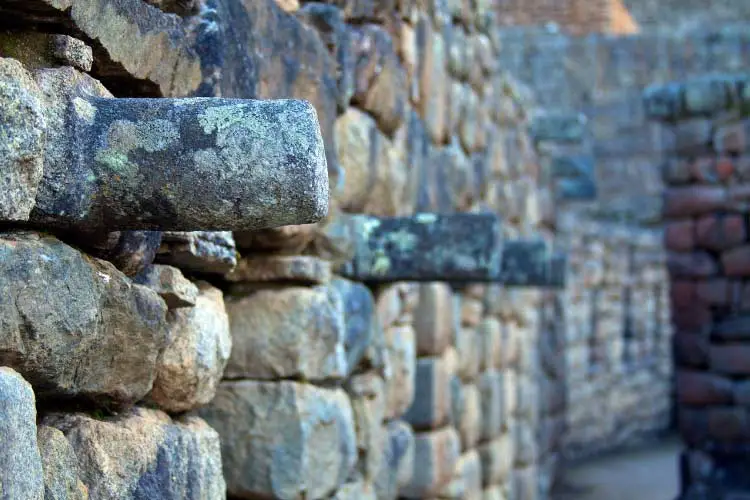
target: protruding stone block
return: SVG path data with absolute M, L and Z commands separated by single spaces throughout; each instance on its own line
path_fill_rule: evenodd
M 475 449 L 461 455 L 457 463 L 453 480 L 440 491 L 438 498 L 449 500 L 482 500 L 482 469 L 480 457 Z
M 305 380 L 320 381 L 343 378 L 347 372 L 344 344 L 343 304 L 339 293 L 333 288 L 321 286 L 316 288 L 298 287 L 260 290 L 246 297 L 230 297 L 226 302 L 233 342 L 232 352 L 225 371 L 225 377 L 234 379 L 247 378 L 270 380 L 281 378 L 301 378 Z
M 358 471 L 366 481 L 374 481 L 383 466 L 384 449 L 387 437 L 383 425 L 385 409 L 385 393 L 383 381 L 377 374 L 371 372 L 352 376 L 347 382 L 345 388 L 352 404 L 359 456 Z
M 37 390 L 37 397 L 83 398 L 114 406 L 134 404 L 150 391 L 154 380 L 158 355 L 167 342 L 166 304 L 154 291 L 133 283 L 109 263 L 89 258 L 54 238 L 28 233 L 8 233 L 0 235 L 0 310 L 0 363 L 12 367 L 22 373 Z
M 70 101 L 64 128 L 44 131 L 57 148 L 44 151 L 45 169 L 31 221 L 53 227 L 90 230 L 159 229 L 174 231 L 256 229 L 285 225 L 317 222 L 328 213 L 328 179 L 324 148 L 316 113 L 309 103 L 297 100 L 179 99 L 125 99 L 90 97 L 82 94 L 58 97 Z M 80 143 L 91 149 L 82 154 L 78 150 Z
M 331 263 L 313 256 L 297 255 L 251 255 L 240 260 L 237 267 L 225 276 L 228 281 L 241 283 L 245 282 L 254 283 L 268 282 L 273 283 L 323 284 L 331 280 Z
M 418 355 L 427 356 L 440 356 L 450 343 L 453 336 L 454 318 L 453 295 L 449 286 L 444 283 L 429 283 L 420 285 L 418 305 L 414 315 L 414 326 L 417 336 L 417 349 Z
M 499 485 L 508 481 L 513 470 L 513 454 L 514 456 L 513 442 L 509 433 L 504 435 L 482 445 L 478 449 L 482 465 L 482 471 L 483 485 L 488 488 L 494 485 Z
M 581 142 L 585 136 L 587 124 L 587 118 L 582 114 L 548 113 L 535 117 L 531 126 L 531 134 L 536 141 L 552 141 L 566 143 L 572 143 Z
M 177 232 L 169 231 L 162 234 L 161 245 L 157 253 L 156 262 L 199 273 L 224 274 L 231 271 L 237 264 L 237 253 L 232 233 L 228 231 L 213 232 L 209 231 L 185 232 Z
M 397 420 L 390 422 L 385 428 L 384 443 L 382 466 L 375 482 L 375 487 L 378 499 L 394 500 L 398 497 L 399 489 L 411 481 L 415 468 L 415 438 L 411 427 L 402 421 Z
M 375 314 L 375 307 L 373 295 L 365 285 L 340 278 L 336 278 L 331 282 L 330 286 L 337 290 L 342 299 L 345 328 L 344 346 L 346 353 L 347 367 L 348 373 L 353 372 L 364 358 L 367 351 L 376 336 L 382 336 L 381 326 Z
M 10 368 L 0 367 L 0 483 L 1 487 L 0 494 L 3 498 L 14 499 L 42 500 L 45 494 L 43 468 L 37 443 L 35 398 L 31 386 L 16 372 Z
M 410 499 L 430 498 L 437 495 L 443 487 L 451 481 L 460 455 L 460 441 L 457 433 L 451 426 L 443 429 L 427 433 L 417 434 L 415 438 L 415 452 L 413 478 L 401 489 L 401 496 Z
M 440 215 L 424 213 L 412 217 L 380 218 L 365 216 L 351 216 L 339 222 L 349 226 L 355 251 L 353 260 L 341 268 L 342 274 L 360 281 L 383 282 L 406 281 L 489 281 L 499 273 L 500 263 L 500 223 L 496 216 L 491 214 L 466 214 Z
M 44 419 L 43 424 L 61 430 L 73 449 L 78 463 L 81 481 L 87 486 L 90 500 L 122 498 L 158 498 L 168 500 L 199 500 L 207 498 L 224 498 L 226 487 L 222 472 L 222 460 L 218 433 L 198 417 L 186 417 L 173 421 L 165 414 L 156 410 L 135 408 L 119 416 L 98 419 L 82 414 L 53 414 Z
M 43 425 L 38 427 L 37 436 L 39 450 L 42 460 L 44 475 L 45 499 L 54 500 L 89 500 L 88 490 L 80 479 L 78 461 L 74 450 L 61 431 L 55 428 Z
M 547 243 L 543 241 L 534 241 L 516 240 L 514 241 L 506 241 L 503 246 L 502 264 L 500 275 L 497 281 L 508 286 L 564 287 L 567 260 L 563 254 L 552 253 Z
M 325 498 L 343 485 L 356 464 L 357 454 L 357 442 L 351 405 L 345 392 L 286 381 L 273 382 L 240 381 L 222 383 L 213 402 L 199 412 L 221 437 L 221 455 L 229 495 L 242 498 L 267 497 L 291 500 L 301 498 Z
M 449 422 L 451 406 L 451 397 L 450 376 L 445 361 L 441 358 L 417 358 L 416 371 L 415 397 L 411 406 L 403 417 L 416 431 L 435 429 Z

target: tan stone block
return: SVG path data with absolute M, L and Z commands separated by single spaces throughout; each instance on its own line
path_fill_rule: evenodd
M 357 481 L 344 484 L 331 498 L 331 500 L 378 500 L 375 489 L 371 484 L 363 481 Z
M 465 384 L 462 389 L 462 399 L 459 412 L 456 418 L 456 426 L 459 432 L 463 451 L 471 449 L 475 447 L 479 440 L 482 425 L 481 402 L 480 392 L 476 384 Z
M 440 356 L 453 338 L 454 319 L 453 314 L 453 295 L 450 287 L 444 283 L 428 283 L 419 286 L 419 301 L 414 314 L 414 327 L 417 337 L 417 353 L 421 356 Z
M 479 340 L 480 349 L 479 370 L 482 371 L 503 368 L 502 324 L 495 317 L 484 317 L 477 329 Z
M 462 325 L 468 327 L 477 327 L 481 321 L 484 310 L 483 303 L 482 301 L 468 297 L 462 297 L 461 304 L 461 317 Z
M 304 498 L 322 498 L 342 486 L 356 465 L 357 451 L 354 418 L 349 398 L 343 390 L 322 389 L 311 385 L 289 382 L 226 381 L 221 383 L 214 401 L 198 412 L 221 436 L 221 456 L 229 495 L 240 497 Z
M 479 334 L 475 328 L 470 328 L 462 327 L 454 341 L 456 350 L 458 354 L 458 374 L 462 381 L 469 382 L 476 380 L 479 373 L 479 369 L 481 353 L 480 351 L 481 347 Z
M 390 284 L 378 288 L 374 293 L 376 313 L 378 317 L 380 324 L 385 328 L 396 325 L 403 312 L 403 306 L 398 285 L 394 284 Z
M 367 481 L 374 481 L 382 466 L 385 440 L 383 424 L 386 407 L 384 382 L 377 374 L 367 373 L 351 377 L 345 388 L 350 398 L 352 407 L 359 454 L 358 470 Z
M 347 371 L 344 347 L 345 326 L 343 320 L 343 305 L 341 297 L 333 288 L 320 286 L 315 288 L 299 287 L 260 290 L 246 297 L 229 297 L 226 304 L 229 317 L 233 343 L 231 355 L 225 371 L 225 377 L 232 378 L 273 379 L 299 377 L 305 380 L 329 380 L 343 377 Z
M 448 427 L 443 429 L 427 433 L 415 434 L 415 441 L 414 469 L 411 480 L 401 488 L 400 493 L 402 497 L 417 499 L 433 497 L 453 478 L 453 474 L 460 455 L 460 440 L 454 428 Z
M 509 498 L 505 494 L 504 488 L 497 486 L 492 486 L 483 490 L 483 495 L 482 500 L 506 500 Z
M 416 358 L 415 332 L 410 325 L 387 328 L 384 333 L 390 366 L 390 376 L 385 382 L 385 390 L 387 403 L 385 416 L 387 420 L 399 417 L 405 413 L 411 405 L 415 396 Z
M 299 255 L 251 255 L 241 259 L 236 267 L 229 273 L 225 275 L 225 279 L 232 282 L 272 282 L 277 283 L 281 282 L 309 284 L 320 284 L 329 282 L 332 274 L 330 262 L 313 256 Z
M 534 426 L 529 421 L 518 420 L 513 428 L 514 450 L 515 448 L 514 462 L 517 467 L 522 467 L 532 465 L 536 462 L 538 453 L 534 430 Z
M 518 468 L 514 471 L 513 478 L 513 489 L 517 500 L 539 500 L 538 471 L 536 465 L 523 468 Z
M 479 446 L 478 451 L 480 456 L 482 467 L 482 479 L 484 487 L 487 488 L 505 483 L 510 479 L 513 469 L 513 454 L 514 456 L 513 442 L 510 434 L 507 433 L 489 442 Z
M 451 76 L 458 80 L 463 81 L 467 80 L 469 74 L 468 43 L 468 39 L 464 28 L 458 25 L 455 25 L 446 30 L 446 36 L 448 55 L 447 63 L 449 72 Z
M 438 493 L 437 498 L 451 500 L 482 500 L 482 470 L 480 458 L 476 450 L 471 450 L 461 455 L 455 468 L 453 479 Z
M 472 153 L 478 150 L 481 143 L 485 140 L 480 138 L 480 130 L 484 126 L 484 122 L 480 117 L 479 112 L 480 100 L 475 91 L 468 87 L 466 91 L 466 96 L 464 112 L 460 123 L 459 132 L 461 143 L 465 151 Z
M 424 46 L 420 46 L 420 99 L 418 107 L 419 113 L 426 125 L 429 136 L 434 144 L 443 144 L 448 140 L 447 117 L 448 91 L 447 53 L 445 41 L 441 32 L 432 28 L 432 24 L 426 17 L 422 17 L 417 25 L 418 35 L 418 40 L 424 40 Z

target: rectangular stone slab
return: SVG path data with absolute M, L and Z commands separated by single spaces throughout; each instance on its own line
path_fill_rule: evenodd
M 560 288 L 564 287 L 567 261 L 566 256 L 560 253 L 553 253 L 547 243 L 541 240 L 516 240 L 505 242 L 503 246 L 501 271 L 496 281 L 510 287 L 539 287 Z
M 492 214 L 460 214 L 440 215 L 423 213 L 408 217 L 383 218 L 361 215 L 347 216 L 348 233 L 354 242 L 354 257 L 339 270 L 340 274 L 353 280 L 371 282 L 421 281 L 459 281 L 488 282 L 500 273 L 501 223 L 498 217 Z

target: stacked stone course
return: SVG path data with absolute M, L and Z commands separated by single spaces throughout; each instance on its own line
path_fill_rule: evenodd
M 675 148 L 665 156 L 662 172 L 667 187 L 664 194 L 665 244 L 667 249 L 674 328 L 674 351 L 676 366 L 676 393 L 679 428 L 686 447 L 681 458 L 681 498 L 725 498 L 747 495 L 750 490 L 746 475 L 740 471 L 748 458 L 746 419 L 744 406 L 747 373 L 745 277 L 748 273 L 746 179 L 744 165 L 747 152 L 747 78 L 717 75 L 648 89 L 645 104 L 652 119 L 660 122 L 674 137 Z

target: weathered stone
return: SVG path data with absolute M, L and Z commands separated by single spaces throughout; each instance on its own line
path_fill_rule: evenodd
M 479 378 L 478 386 L 480 393 L 482 421 L 480 436 L 480 441 L 487 441 L 499 436 L 505 423 L 505 414 L 504 391 L 503 375 L 495 371 L 489 371 L 481 374 Z
M 46 97 L 47 143 L 56 145 L 44 150 L 44 174 L 30 218 L 33 222 L 63 229 L 104 230 L 160 229 L 181 231 L 229 229 L 248 230 L 285 225 L 317 222 L 326 215 L 328 206 L 328 178 L 324 148 L 315 109 L 307 102 L 298 100 L 178 99 L 120 99 L 86 95 L 85 88 L 95 86 L 81 74 L 71 77 L 72 68 L 48 70 L 37 80 Z M 86 154 L 78 154 L 79 140 L 94 147 Z M 216 174 L 216 165 L 221 165 L 221 175 Z
M 401 490 L 401 497 L 415 499 L 436 496 L 443 487 L 451 480 L 460 455 L 460 440 L 455 430 L 451 427 L 447 427 L 441 430 L 415 435 L 414 471 L 411 480 Z
M 4 290 L 0 300 L 0 363 L 17 369 L 36 387 L 38 397 L 82 397 L 113 405 L 130 405 L 144 397 L 151 388 L 155 375 L 157 356 L 167 341 L 165 316 L 166 306 L 156 293 L 143 286 L 135 285 L 109 263 L 88 258 L 54 238 L 27 233 L 5 233 L 0 238 L 0 289 Z
M 74 232 L 60 235 L 67 241 L 71 241 L 79 246 L 88 253 L 96 257 L 110 262 L 127 276 L 135 277 L 153 263 L 162 241 L 162 233 L 158 231 L 116 231 L 118 232 L 98 233 Z
M 383 465 L 375 482 L 375 489 L 378 500 L 395 500 L 398 496 L 400 488 L 410 482 L 415 468 L 415 438 L 411 427 L 404 422 L 396 420 L 391 422 L 386 426 Z
M 513 490 L 518 500 L 537 500 L 539 496 L 538 466 L 533 465 L 527 467 L 514 469 L 513 478 Z
M 317 381 L 343 378 L 347 372 L 344 344 L 345 327 L 344 323 L 342 298 L 334 288 L 321 286 L 316 288 L 298 287 L 260 290 L 246 297 L 234 297 L 227 300 L 227 304 L 233 344 L 230 358 L 225 371 L 226 378 L 249 378 L 267 380 L 282 378 L 299 378 Z
M 162 244 L 157 253 L 156 262 L 167 264 L 184 269 L 201 273 L 207 273 L 224 274 L 231 271 L 237 264 L 237 254 L 233 237 L 231 231 L 217 232 L 199 231 L 201 232 L 164 232 L 162 236 Z
M 228 495 L 240 497 L 270 497 L 282 499 L 321 498 L 331 494 L 345 482 L 356 463 L 357 453 L 354 418 L 349 400 L 345 392 L 285 381 L 273 382 L 240 381 L 236 382 L 222 382 L 212 403 L 199 412 L 221 436 L 221 452 Z
M 583 140 L 585 136 L 587 124 L 587 118 L 582 114 L 565 114 L 549 113 L 535 117 L 531 127 L 531 134 L 536 141 L 549 141 L 575 143 Z
M 442 144 L 447 140 L 448 128 L 448 86 L 450 80 L 447 73 L 447 53 L 445 41 L 442 33 L 434 29 L 428 19 L 422 18 L 417 25 L 417 36 L 420 54 L 419 65 L 420 98 L 418 108 L 419 113 L 426 125 L 428 133 L 433 143 Z
M 403 121 L 408 100 L 408 88 L 405 71 L 398 58 L 391 37 L 386 30 L 376 25 L 369 24 L 352 30 L 353 36 L 352 42 L 355 60 L 355 83 L 353 103 L 373 115 L 377 120 L 381 130 L 391 136 Z
M 472 500 L 481 500 L 482 494 L 482 469 L 479 455 L 475 449 L 461 455 L 457 463 L 453 480 L 440 491 L 438 495 L 439 499 Z
M 179 14 L 177 15 L 185 16 L 194 15 L 198 9 L 199 0 L 144 0 L 148 3 L 156 7 L 165 12 Z
M 35 397 L 31 386 L 17 373 L 12 368 L 0 367 L 0 438 L 2 442 L 0 449 L 0 494 L 5 499 L 40 500 L 45 498 L 43 465 L 37 445 Z
M 461 393 L 462 399 L 461 411 L 456 418 L 456 426 L 459 432 L 463 451 L 474 448 L 479 441 L 479 437 L 482 423 L 481 404 L 481 397 L 480 392 L 476 384 L 467 384 L 462 387 Z
M 432 207 L 436 213 L 453 213 L 457 211 L 466 212 L 477 200 L 477 193 L 475 189 L 474 167 L 457 141 L 453 140 L 446 146 L 432 149 L 429 160 L 428 181 Z
M 502 326 L 496 318 L 489 316 L 484 318 L 477 329 L 477 333 L 479 337 L 480 354 L 479 361 L 479 370 L 482 371 L 502 368 L 503 351 L 502 338 Z
M 91 70 L 93 62 L 93 56 L 92 49 L 82 41 L 66 35 L 53 35 L 51 39 L 53 55 L 59 60 L 64 63 L 86 72 Z
M 378 500 L 375 489 L 373 486 L 365 482 L 352 482 L 345 484 L 337 491 L 335 495 L 331 497 L 331 500 Z
M 390 366 L 390 378 L 386 380 L 386 396 L 387 402 L 386 419 L 396 418 L 404 414 L 410 407 L 415 397 L 416 357 L 415 334 L 413 328 L 409 326 L 398 326 L 385 330 L 385 337 Z
M 198 417 L 186 417 L 173 421 L 160 411 L 135 408 L 118 416 L 98 419 L 82 414 L 53 414 L 44 419 L 43 424 L 62 431 L 75 452 L 81 480 L 88 489 L 91 500 L 121 498 L 141 498 L 186 499 L 224 498 L 226 485 L 222 474 L 219 435 Z
M 170 266 L 162 265 L 152 265 L 147 268 L 134 279 L 134 282 L 146 286 L 150 288 L 160 295 L 170 309 L 195 306 L 199 292 L 198 287 L 189 280 L 185 278 L 179 269 Z
M 320 224 L 311 224 L 289 225 L 255 231 L 235 231 L 233 234 L 236 245 L 239 249 L 261 252 L 281 252 L 285 254 L 296 255 L 300 254 L 312 243 L 316 236 Z
M 169 341 L 159 358 L 157 365 L 157 375 L 149 399 L 165 411 L 179 413 L 207 404 L 213 397 L 230 355 L 232 344 L 228 318 L 221 291 L 204 282 L 198 283 L 199 291 L 194 307 L 171 310 L 167 315 L 169 326 Z
M 533 465 L 537 462 L 538 454 L 538 446 L 535 438 L 534 429 L 530 421 L 519 420 L 514 425 L 512 431 L 512 435 L 514 439 L 514 462 L 516 467 Z
M 418 358 L 416 364 L 415 389 L 415 397 L 412 404 L 403 417 L 416 431 L 436 429 L 448 423 L 450 418 L 451 404 L 451 398 L 450 375 L 443 359 L 434 357 L 432 358 Z
M 34 206 L 39 183 L 43 175 L 46 119 L 44 113 L 43 95 L 30 76 L 19 62 L 12 59 L 0 58 L 0 125 L 11 136 L 0 142 L 0 171 L 4 172 L 0 179 L 0 220 L 11 221 L 27 221 Z
M 482 472 L 483 484 L 486 488 L 504 483 L 508 480 L 513 469 L 513 457 L 514 455 L 513 442 L 509 434 L 504 435 L 480 446 L 478 449 L 482 465 Z
M 253 255 L 242 258 L 234 269 L 224 277 L 230 282 L 296 282 L 304 284 L 316 284 L 327 283 L 331 278 L 331 264 L 317 257 L 298 255 L 291 256 L 275 255 Z
M 392 326 L 398 324 L 407 324 L 400 321 L 404 311 L 404 306 L 398 284 L 387 284 L 375 288 L 375 303 L 377 315 L 381 324 L 385 326 Z
M 385 407 L 385 396 L 383 380 L 375 372 L 353 376 L 348 382 L 346 386 L 351 402 L 357 439 L 358 457 L 358 471 L 368 483 L 376 479 L 383 465 L 384 448 L 386 438 L 383 426 Z
M 452 290 L 444 283 L 422 284 L 419 288 L 419 302 L 414 317 L 414 327 L 417 337 L 417 354 L 421 356 L 439 356 L 450 343 L 453 336 L 453 309 Z
M 346 352 L 347 367 L 349 374 L 355 370 L 364 356 L 378 330 L 382 328 L 375 313 L 375 306 L 372 294 L 368 288 L 362 284 L 339 278 L 332 281 L 330 286 L 337 290 L 342 299 L 345 329 L 344 347 Z
M 479 361 L 482 355 L 479 334 L 475 328 L 462 328 L 456 328 L 453 342 L 458 354 L 458 360 L 457 373 L 463 381 L 471 382 L 475 380 L 479 373 Z
M 88 489 L 81 481 L 79 477 L 79 468 L 77 458 L 73 449 L 63 433 L 57 429 L 42 425 L 37 429 L 37 439 L 44 472 L 44 500 L 85 500 L 89 498 Z
M 497 281 L 509 286 L 533 286 L 560 287 L 564 286 L 566 260 L 564 256 L 552 253 L 547 243 L 542 240 L 537 241 L 513 240 L 504 242 L 502 252 L 502 262 L 500 275 Z
M 500 225 L 498 219 L 493 214 L 460 214 L 450 215 L 418 214 L 412 217 L 392 218 L 380 218 L 365 216 L 351 216 L 348 221 L 356 238 L 356 250 L 354 260 L 341 269 L 342 274 L 357 280 L 380 282 L 409 281 L 489 281 L 499 274 L 499 251 Z
M 389 138 L 379 131 L 373 118 L 363 112 L 351 107 L 336 121 L 335 129 L 338 153 L 344 174 L 342 190 L 337 197 L 342 209 L 354 212 L 359 212 L 369 208 L 367 212 L 377 215 L 395 215 L 400 212 L 405 194 L 406 184 L 405 172 L 402 159 Z

